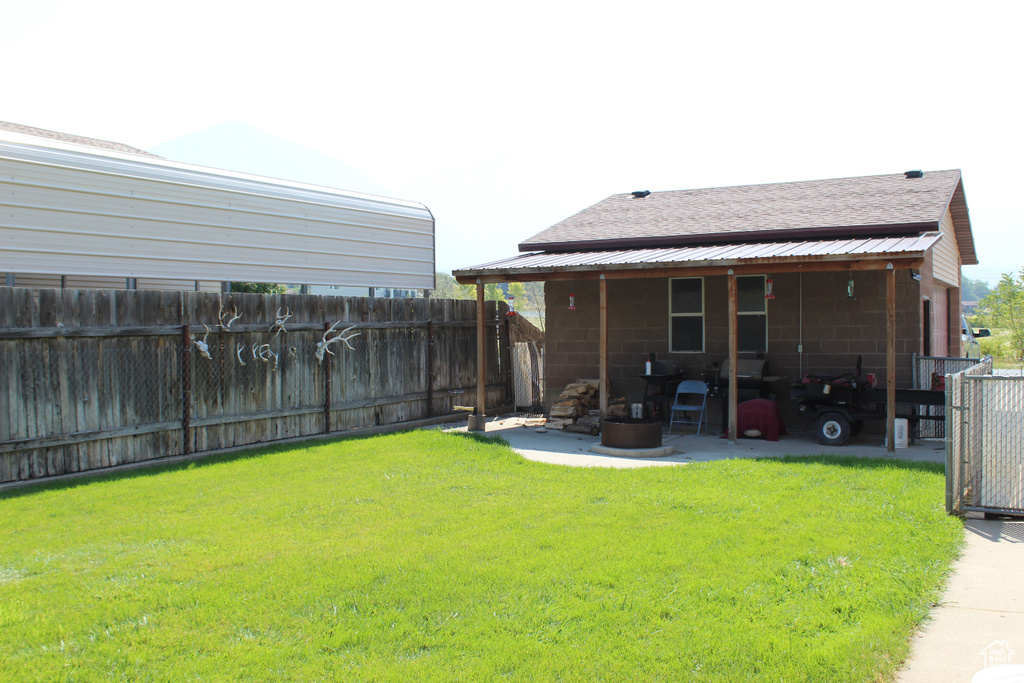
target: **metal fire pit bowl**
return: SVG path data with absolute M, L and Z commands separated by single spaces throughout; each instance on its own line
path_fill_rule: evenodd
M 658 448 L 662 446 L 662 431 L 663 423 L 659 420 L 631 420 L 603 420 L 601 427 L 601 445 L 610 448 L 626 449 L 633 450 Z

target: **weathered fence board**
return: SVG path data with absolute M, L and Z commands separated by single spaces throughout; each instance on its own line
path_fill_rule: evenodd
M 466 301 L 114 290 L 40 290 L 0 287 L 0 482 L 44 477 L 172 456 L 323 433 L 327 422 L 337 432 L 417 420 L 451 413 L 455 405 L 474 405 L 476 397 L 476 358 L 475 301 Z M 487 405 L 509 404 L 509 326 L 504 320 L 505 306 L 487 302 Z M 329 362 L 319 363 L 314 355 L 327 327 L 336 322 L 336 332 L 355 325 L 349 348 L 340 342 L 330 345 Z M 196 339 L 207 344 L 209 358 L 201 354 Z M 273 327 L 278 317 L 285 318 L 283 331 Z M 192 335 L 184 349 L 183 325 Z

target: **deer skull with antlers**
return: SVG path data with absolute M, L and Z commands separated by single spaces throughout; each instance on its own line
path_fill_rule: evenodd
M 273 332 L 275 337 L 282 332 L 286 332 L 285 323 L 292 315 L 290 311 L 290 307 L 287 307 L 283 318 L 280 307 L 277 310 L 276 318 L 275 322 L 267 332 Z
M 209 350 L 209 346 L 206 340 L 207 337 L 210 332 L 210 328 L 204 323 L 206 331 L 201 340 L 192 338 L 192 340 L 203 357 L 212 360 Z
M 329 335 L 334 331 L 341 321 L 338 321 L 330 326 L 330 327 L 324 334 L 321 341 L 317 343 L 315 354 L 317 361 L 322 362 L 325 357 L 325 353 L 335 355 L 329 348 L 329 344 L 339 341 L 343 342 L 350 350 L 355 350 L 349 341 L 353 338 L 361 334 L 357 333 L 345 336 L 358 325 L 353 325 L 339 332 L 329 339 Z

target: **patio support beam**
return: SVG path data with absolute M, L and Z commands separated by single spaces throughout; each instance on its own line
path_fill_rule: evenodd
M 721 275 L 732 269 L 737 275 L 749 274 L 754 275 L 803 272 L 844 272 L 877 271 L 887 269 L 889 262 L 899 269 L 917 269 L 923 266 L 924 258 L 919 255 L 903 258 L 895 258 L 888 261 L 873 259 L 833 257 L 829 260 L 785 260 L 757 261 L 745 263 L 732 260 L 727 261 L 694 263 L 690 266 L 675 266 L 648 264 L 606 265 L 541 268 L 513 268 L 491 271 L 470 271 L 455 277 L 460 284 L 474 284 L 479 278 L 485 283 L 499 283 L 521 281 L 560 281 L 598 279 L 603 275 L 607 279 L 643 279 L 673 277 L 701 277 Z
M 737 380 L 738 362 L 738 333 L 737 329 L 738 301 L 737 277 L 734 271 L 730 269 L 727 276 L 728 288 L 728 331 L 729 335 L 728 344 L 729 361 L 728 418 L 728 440 L 730 444 L 735 444 L 737 439 L 738 404 L 737 399 L 738 384 Z
M 600 415 L 603 420 L 607 417 L 608 397 L 608 315 L 607 288 L 607 281 L 602 273 L 599 282 L 599 310 L 600 314 L 599 325 L 599 401 Z
M 890 263 L 886 272 L 887 294 L 886 308 L 887 316 L 887 337 L 886 341 L 887 361 L 886 413 L 887 453 L 891 455 L 895 455 L 895 393 L 896 385 L 895 338 L 896 301 L 895 269 Z
M 486 354 L 485 315 L 485 303 L 484 299 L 485 285 L 479 278 L 476 283 L 476 292 L 477 296 L 476 307 L 477 362 L 477 404 L 475 412 L 469 419 L 469 431 L 486 431 L 486 419 L 485 415 L 486 397 L 486 369 L 485 364 Z

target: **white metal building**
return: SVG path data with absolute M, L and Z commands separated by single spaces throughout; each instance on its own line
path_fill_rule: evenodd
M 221 282 L 239 281 L 377 288 L 434 289 L 434 219 L 423 204 L 171 162 L 122 145 L 53 134 L 42 138 L 36 129 L 0 124 L 0 273 L 6 274 L 4 284 L 33 287 L 78 287 L 221 290 Z

